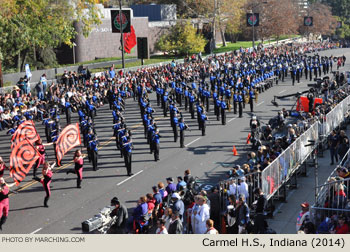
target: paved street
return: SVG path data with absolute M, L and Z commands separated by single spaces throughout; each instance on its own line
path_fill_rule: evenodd
M 8 220 L 3 229 L 3 233 L 30 233 L 34 232 L 46 234 L 71 233 L 81 233 L 81 223 L 99 212 L 104 206 L 109 205 L 111 198 L 116 196 L 131 210 L 140 196 L 152 191 L 151 187 L 161 181 L 165 183 L 165 177 L 183 175 L 184 170 L 191 169 L 192 175 L 198 176 L 203 184 L 212 185 L 224 178 L 227 171 L 235 163 L 241 164 L 246 161 L 246 154 L 251 148 L 245 144 L 249 128 L 250 112 L 247 104 L 243 118 L 239 118 L 231 112 L 227 114 L 227 124 L 223 127 L 220 121 L 216 121 L 212 104 L 209 116 L 210 120 L 207 125 L 206 136 L 202 137 L 196 120 L 191 120 L 189 112 L 183 112 L 185 120 L 192 130 L 186 132 L 185 145 L 184 149 L 179 148 L 179 142 L 174 143 L 169 117 L 164 119 L 161 108 L 156 106 L 155 95 L 150 96 L 155 111 L 155 117 L 160 129 L 160 161 L 155 162 L 143 136 L 143 129 L 138 104 L 131 99 L 127 100 L 125 117 L 127 125 L 132 128 L 134 147 L 132 158 L 133 177 L 127 177 L 124 162 L 116 148 L 112 128 L 112 114 L 107 104 L 99 109 L 95 121 L 98 137 L 100 141 L 99 171 L 94 172 L 91 165 L 85 158 L 82 189 L 76 189 L 76 175 L 66 175 L 67 170 L 73 168 L 71 161 L 73 150 L 64 158 L 62 167 L 58 168 L 53 176 L 52 191 L 48 209 L 43 207 L 45 193 L 40 183 L 31 181 L 31 173 L 22 183 L 17 195 L 12 194 L 10 198 L 10 211 Z M 289 78 L 284 82 L 259 95 L 259 100 L 254 105 L 254 109 L 260 120 L 266 123 L 284 107 L 288 109 L 296 103 L 294 99 L 279 100 L 279 109 L 271 104 L 274 95 L 284 95 L 308 89 L 304 75 L 301 82 L 293 87 Z M 292 222 L 285 223 L 286 218 L 296 218 L 295 212 L 299 210 L 298 202 L 304 199 L 294 198 L 313 195 L 313 180 L 311 169 L 309 176 L 306 180 L 300 180 L 301 186 L 289 199 L 289 203 L 283 205 L 279 208 L 280 212 L 271 222 L 274 229 L 278 232 L 292 232 L 295 228 Z M 8 164 L 10 152 L 9 137 L 3 130 L 0 134 L 0 154 Z M 350 60 L 350 49 L 338 49 L 319 53 L 323 55 L 345 56 Z M 320 165 L 320 183 L 324 180 L 334 168 L 326 165 Z M 44 139 L 44 129 L 41 123 L 36 123 L 39 134 Z M 239 156 L 233 156 L 231 151 L 234 144 L 237 148 Z M 53 148 L 48 146 L 49 160 L 53 160 Z M 349 60 L 344 68 L 349 70 Z M 75 114 L 72 121 L 79 121 Z M 60 123 L 65 124 L 65 120 L 63 116 Z M 324 163 L 329 164 L 328 160 Z

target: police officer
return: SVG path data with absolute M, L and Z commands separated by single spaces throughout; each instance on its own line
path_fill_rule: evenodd
M 180 148 L 184 148 L 185 131 L 186 130 L 189 128 L 187 124 L 185 123 L 184 122 L 184 118 L 182 117 L 181 116 L 179 125 L 180 135 Z

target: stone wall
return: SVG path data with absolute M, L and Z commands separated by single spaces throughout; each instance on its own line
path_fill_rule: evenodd
M 120 45 L 120 33 L 111 33 L 111 20 L 104 19 L 101 25 L 93 29 L 89 36 L 87 38 L 82 35 L 79 23 L 75 24 L 76 29 L 79 34 L 76 38 L 76 61 L 79 62 L 94 60 L 97 58 L 120 57 L 121 56 Z M 136 37 L 148 37 L 148 17 L 136 17 L 138 18 L 133 18 L 131 22 L 135 29 Z M 137 46 L 132 51 L 131 56 L 137 56 Z

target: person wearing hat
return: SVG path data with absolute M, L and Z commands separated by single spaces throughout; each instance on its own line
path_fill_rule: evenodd
M 122 204 L 120 202 L 117 197 L 114 197 L 111 201 L 111 206 L 113 206 L 116 208 L 110 213 L 110 217 L 114 218 L 115 217 L 116 218 L 115 222 L 111 227 L 108 233 L 113 234 L 124 234 L 126 230 L 125 230 L 128 218 L 128 212 L 126 207 Z
M 240 176 L 238 181 L 237 190 L 238 194 L 241 195 L 241 194 L 245 196 L 246 201 L 248 201 L 249 196 L 249 192 L 248 185 L 246 182 L 246 177 L 242 176 Z
M 177 212 L 179 213 L 179 217 L 182 222 L 183 220 L 184 211 L 185 209 L 184 204 L 179 194 L 177 193 L 173 193 L 171 197 L 171 199 L 173 203 L 172 208 L 173 212 Z
M 301 209 L 302 209 L 299 213 L 296 224 L 296 232 L 302 231 L 305 224 L 309 222 L 310 222 L 310 216 L 309 207 L 309 203 L 307 202 L 303 202 L 301 205 Z
M 166 186 L 166 190 L 168 194 L 168 195 L 172 195 L 172 193 L 176 192 L 176 186 L 174 182 L 173 184 L 173 178 L 171 177 L 170 177 L 166 178 L 166 180 L 168 185 Z

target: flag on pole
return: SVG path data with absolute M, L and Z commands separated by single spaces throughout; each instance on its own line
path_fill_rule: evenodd
M 36 130 L 35 126 L 33 121 L 31 121 L 27 120 L 20 124 L 17 129 L 13 135 L 11 139 L 12 143 L 11 148 L 13 148 L 19 143 L 20 143 L 26 139 L 31 143 L 33 144 L 36 141 L 40 139 L 40 137 Z
M 68 151 L 77 146 L 81 144 L 81 140 L 79 127 L 78 123 L 74 124 L 71 124 L 65 127 L 64 129 L 59 136 L 59 137 L 56 143 L 56 149 L 58 165 L 60 165 L 63 157 Z
M 31 144 L 29 140 L 25 139 L 24 140 L 15 145 L 11 153 L 10 158 L 10 175 L 14 180 L 17 186 L 23 179 L 24 179 L 32 167 L 40 156 L 40 154 L 35 147 Z
M 129 33 L 123 33 L 124 41 L 124 48 L 125 52 L 129 54 L 131 53 L 131 49 L 137 44 L 136 40 L 136 36 L 135 31 L 133 26 L 131 25 Z

